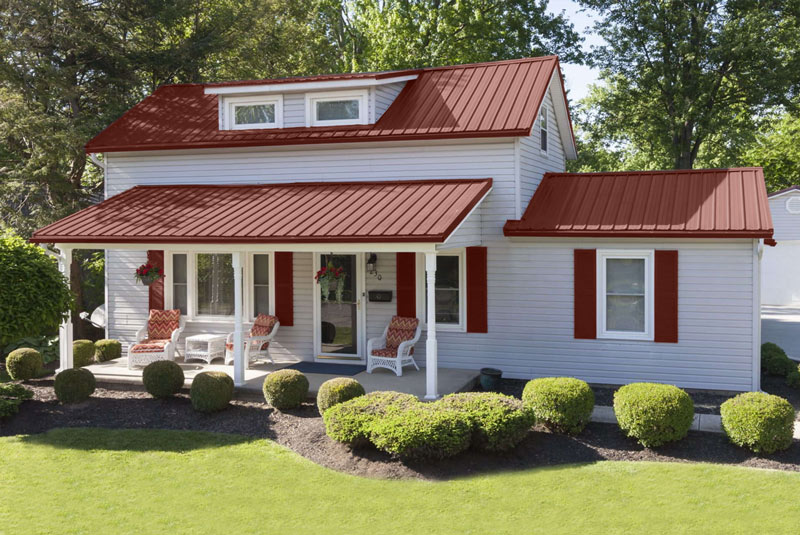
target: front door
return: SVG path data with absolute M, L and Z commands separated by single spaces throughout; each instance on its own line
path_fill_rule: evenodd
M 317 254 L 316 259 L 315 289 L 316 311 L 316 351 L 317 359 L 326 361 L 337 360 L 350 361 L 363 359 L 362 346 L 363 314 L 360 264 L 361 254 Z

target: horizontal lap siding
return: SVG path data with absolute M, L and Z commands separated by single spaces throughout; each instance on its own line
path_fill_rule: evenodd
M 396 314 L 397 307 L 396 258 L 395 253 L 378 253 L 377 270 L 381 277 L 381 281 L 374 276 L 366 273 L 366 291 L 373 290 L 388 290 L 392 292 L 392 302 L 369 302 L 368 294 L 364 301 L 366 309 L 367 338 L 372 338 L 381 336 L 391 317 Z
M 377 122 L 399 94 L 405 86 L 406 82 L 397 82 L 399 83 L 382 84 L 373 88 L 375 105 L 374 108 L 375 117 L 374 122 Z
M 769 205 L 775 230 L 774 235 L 774 239 L 779 242 L 787 240 L 800 240 L 800 214 L 793 214 L 787 211 L 786 206 L 787 199 L 796 198 L 800 198 L 800 191 L 797 194 L 791 193 L 774 198 L 769 200 Z
M 283 119 L 284 127 L 288 128 L 293 127 L 306 127 L 305 104 L 305 93 L 295 93 L 293 94 L 285 94 L 283 97 Z

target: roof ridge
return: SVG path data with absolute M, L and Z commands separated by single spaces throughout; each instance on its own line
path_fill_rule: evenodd
M 316 180 L 310 181 L 276 182 L 271 183 L 233 184 L 167 184 L 147 185 L 139 184 L 119 194 L 136 189 L 194 189 L 205 188 L 209 189 L 279 187 L 337 186 L 350 185 L 383 185 L 390 186 L 422 184 L 437 184 L 466 183 L 473 182 L 478 183 L 494 180 L 490 177 L 470 178 L 462 178 L 402 179 L 397 180 L 327 181 Z

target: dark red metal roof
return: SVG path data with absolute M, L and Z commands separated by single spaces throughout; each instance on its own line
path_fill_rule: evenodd
M 308 77 L 299 81 L 318 81 L 324 79 L 350 79 L 415 73 L 418 79 L 409 81 L 388 109 L 375 124 L 326 127 L 303 127 L 245 130 L 219 130 L 218 95 L 204 93 L 204 89 L 214 84 L 184 84 L 163 86 L 139 103 L 85 145 L 89 153 L 125 151 L 260 146 L 344 142 L 476 137 L 521 136 L 529 134 L 554 71 L 560 72 L 557 56 L 548 56 L 496 62 L 361 75 L 330 75 L 326 77 Z M 282 79 L 273 83 L 298 81 L 294 79 Z M 261 85 L 266 81 L 246 82 Z
M 546 173 L 521 220 L 509 220 L 503 229 L 505 236 L 616 237 L 771 238 L 773 229 L 762 168 L 736 168 L 732 169 L 714 169 L 605 173 Z
M 492 178 L 365 182 L 324 182 L 257 185 L 201 185 L 137 186 L 36 231 L 30 240 L 35 243 L 280 243 L 307 242 L 443 242 L 491 188 Z

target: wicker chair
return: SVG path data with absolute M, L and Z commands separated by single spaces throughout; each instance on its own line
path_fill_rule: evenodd
M 398 377 L 402 375 L 402 367 L 412 364 L 418 371 L 419 369 L 413 357 L 414 345 L 419 339 L 421 335 L 421 325 L 417 318 L 393 316 L 380 338 L 369 339 L 367 345 L 367 372 L 371 373 L 374 368 L 386 368 L 395 372 Z
M 274 363 L 269 350 L 270 343 L 276 334 L 280 325 L 278 318 L 271 315 L 259 314 L 256 318 L 251 329 L 248 333 L 243 333 L 244 348 L 245 354 L 245 362 L 250 363 L 255 361 L 264 356 L 270 363 Z M 234 348 L 233 339 L 234 333 L 230 333 L 227 338 L 226 342 L 225 363 L 230 365 L 234 360 L 233 352 Z
M 130 369 L 136 366 L 145 366 L 152 362 L 160 360 L 174 360 L 178 341 L 185 327 L 185 318 L 181 316 L 179 310 L 155 310 L 150 310 L 148 322 L 136 332 L 136 342 L 128 348 L 128 368 Z

